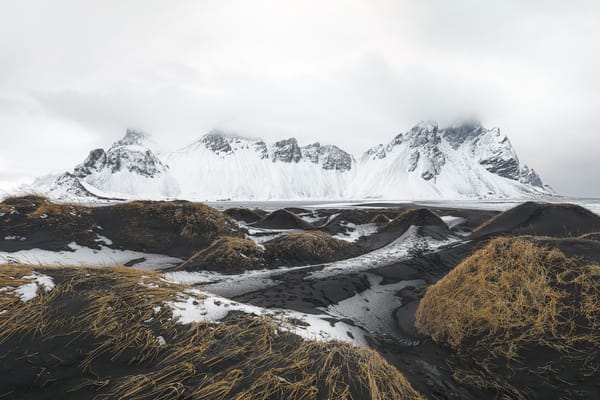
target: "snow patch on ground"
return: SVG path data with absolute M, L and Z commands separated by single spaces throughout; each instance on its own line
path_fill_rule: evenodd
M 16 252 L 0 252 L 0 263 L 11 263 L 35 265 L 58 265 L 62 266 L 73 265 L 78 266 L 82 265 L 89 266 L 108 266 L 123 265 L 133 260 L 144 259 L 138 263 L 135 263 L 134 268 L 153 270 L 175 266 L 182 262 L 182 259 L 159 254 L 145 253 L 129 250 L 112 249 L 101 245 L 99 250 L 81 246 L 74 242 L 68 245 L 72 251 L 53 251 L 38 249 L 21 250 Z
M 19 296 L 23 302 L 27 302 L 36 297 L 38 289 L 41 287 L 44 291 L 48 292 L 52 290 L 55 286 L 52 278 L 46 275 L 37 273 L 38 272 L 33 271 L 31 275 L 23 276 L 22 279 L 27 280 L 32 280 L 31 283 L 24 284 L 15 289 L 13 293 Z
M 304 279 L 321 279 L 337 275 L 364 271 L 388 265 L 406 258 L 410 257 L 410 250 L 417 248 L 424 248 L 428 251 L 432 251 L 444 246 L 457 242 L 460 239 L 451 238 L 441 241 L 419 235 L 417 226 L 411 226 L 404 234 L 389 244 L 381 248 L 357 257 L 334 262 L 326 266 L 321 270 L 313 272 Z
M 387 336 L 396 330 L 396 324 L 393 317 L 393 310 L 403 305 L 401 299 L 395 294 L 400 290 L 408 286 L 420 287 L 425 285 L 425 281 L 421 280 L 417 280 L 403 281 L 391 284 L 384 285 L 380 284 L 383 278 L 374 274 L 366 274 L 370 284 L 370 288 L 351 297 L 329 306 L 321 309 L 329 315 L 342 319 L 350 319 L 358 326 L 371 333 L 381 336 Z
M 449 229 L 451 229 L 467 221 L 465 218 L 456 216 L 448 215 L 449 216 L 444 216 L 440 217 L 441 220 L 445 222 Z
M 212 292 L 223 296 L 232 297 L 275 286 L 280 283 L 276 278 L 281 275 L 294 270 L 309 268 L 306 266 L 298 267 L 283 267 L 275 269 L 267 269 L 247 271 L 241 274 L 227 275 L 212 271 L 200 271 L 196 272 L 180 271 L 167 272 L 162 274 L 165 280 L 172 283 L 192 285 L 201 284 L 207 289 Z
M 348 222 L 346 223 L 342 223 L 341 225 L 351 229 L 344 233 L 339 233 L 333 236 L 335 238 L 351 242 L 354 242 L 363 236 L 369 236 L 374 233 L 377 232 L 378 228 L 377 224 L 370 223 L 366 224 L 357 225 L 353 223 Z
M 282 331 L 294 333 L 306 339 L 315 340 L 339 340 L 353 343 L 357 345 L 366 346 L 365 332 L 359 328 L 340 321 L 332 322 L 328 321 L 329 315 L 325 314 L 309 314 L 283 309 L 268 309 L 256 306 L 240 303 L 196 289 L 190 289 L 178 294 L 178 300 L 165 303 L 172 309 L 173 317 L 183 324 L 187 324 L 195 322 L 218 322 L 227 316 L 229 312 L 236 311 L 261 316 L 265 315 L 274 318 L 278 323 Z
M 25 241 L 26 239 L 26 237 L 19 236 L 15 235 L 8 235 L 4 237 L 4 240 L 9 241 Z
M 318 215 L 316 212 L 312 212 L 310 213 L 306 213 L 298 214 L 298 216 L 302 218 L 305 221 L 311 224 L 320 220 L 324 218 L 319 216 Z

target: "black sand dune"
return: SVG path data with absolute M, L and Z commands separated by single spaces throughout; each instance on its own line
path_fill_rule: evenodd
M 299 229 L 306 230 L 315 229 L 314 225 L 307 222 L 294 213 L 285 209 L 280 209 L 271 213 L 255 224 L 253 226 L 260 228 L 271 229 Z
M 186 257 L 201 249 L 208 247 L 214 240 L 221 236 L 243 236 L 238 226 L 232 218 L 204 204 L 184 201 L 136 201 L 107 207 L 97 207 L 92 209 L 92 214 L 96 222 L 103 227 L 102 233 L 113 241 L 115 246 L 128 249 L 145 252 L 166 254 L 179 257 Z
M 361 238 L 357 241 L 357 245 L 369 251 L 385 246 L 403 235 L 411 226 L 420 227 L 419 233 L 424 236 L 428 236 L 440 240 L 446 239 L 452 235 L 452 233 L 447 226 L 438 216 L 428 209 L 407 209 L 399 214 L 393 219 L 386 224 L 379 227 L 378 231 L 370 236 Z
M 331 237 L 328 233 L 323 232 L 316 230 L 311 231 L 297 232 L 282 236 L 264 243 L 266 249 L 265 254 L 266 262 L 269 266 L 288 265 L 288 266 L 317 264 L 335 261 L 356 256 L 361 253 L 360 249 L 352 243 Z
M 166 254 L 179 257 L 189 256 L 196 251 L 207 247 L 217 238 L 224 235 L 241 237 L 243 234 L 232 218 L 204 204 L 184 201 L 137 201 L 101 207 L 88 207 L 77 205 L 55 204 L 40 196 L 26 196 L 17 198 L 9 198 L 0 203 L 0 250 L 13 251 L 36 248 L 51 250 L 69 250 L 68 244 L 72 242 L 92 248 L 99 248 L 98 235 L 108 237 L 112 242 L 111 247 L 145 252 Z
M 217 271 L 228 274 L 237 273 L 242 273 L 248 270 L 263 268 L 266 266 L 265 253 L 264 249 L 259 247 L 251 240 L 242 238 L 225 236 L 216 240 L 207 248 L 196 253 L 176 268 L 177 270 L 196 271 Z
M 475 229 L 474 233 L 478 235 L 501 234 L 551 236 L 557 237 L 578 236 L 587 233 L 600 231 L 600 216 L 580 206 L 572 204 L 558 204 L 527 202 L 495 216 Z
M 68 244 L 72 242 L 93 248 L 98 248 L 98 244 L 95 240 L 99 231 L 97 224 L 89 208 L 76 205 L 69 205 L 53 204 L 43 197 L 32 195 L 28 196 L 7 198 L 0 203 L 0 250 L 11 252 L 34 248 L 40 248 L 55 251 L 68 250 Z
M 230 208 L 222 211 L 227 215 L 238 221 L 241 221 L 247 223 L 254 223 L 261 220 L 268 214 L 266 211 L 259 209 L 253 209 L 239 208 Z

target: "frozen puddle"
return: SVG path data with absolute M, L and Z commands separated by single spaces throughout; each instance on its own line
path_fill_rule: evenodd
M 164 255 L 138 252 L 130 250 L 123 250 L 113 249 L 103 246 L 98 250 L 78 245 L 73 242 L 68 245 L 72 251 L 52 251 L 40 249 L 36 249 L 22 250 L 14 252 L 0 252 L 0 263 L 12 263 L 32 265 L 81 266 L 108 266 L 123 265 L 134 260 L 141 260 L 133 265 L 136 268 L 152 270 L 165 268 L 175 266 L 182 262 L 181 259 Z
M 218 322 L 224 318 L 231 312 L 236 311 L 259 316 L 271 316 L 279 325 L 281 330 L 294 333 L 306 339 L 315 340 L 340 340 L 362 346 L 367 346 L 365 332 L 358 327 L 339 321 L 330 322 L 332 318 L 327 314 L 309 314 L 283 309 L 269 309 L 240 303 L 196 289 L 190 289 L 178 294 L 178 300 L 165 303 L 172 309 L 173 315 L 180 323 L 185 324 L 196 322 Z

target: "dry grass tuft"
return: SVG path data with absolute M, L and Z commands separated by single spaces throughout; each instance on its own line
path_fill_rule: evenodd
M 508 383 L 489 378 L 496 365 L 503 364 L 511 368 L 529 368 L 532 353 L 556 354 L 563 364 L 567 359 L 571 368 L 578 368 L 581 374 L 600 373 L 600 265 L 586 265 L 577 259 L 569 258 L 558 250 L 539 246 L 531 239 L 497 238 L 465 260 L 445 277 L 428 289 L 416 313 L 416 328 L 438 341 L 445 342 L 467 359 L 473 358 L 485 374 L 459 373 L 463 380 L 487 387 L 497 385 L 497 389 Z M 550 373 L 552 361 L 544 367 L 549 371 L 537 370 L 528 372 L 538 374 Z
M 439 226 L 446 227 L 445 223 L 434 213 L 427 209 L 409 209 L 399 213 L 396 217 L 380 228 L 380 231 L 393 231 L 397 230 L 404 231 L 412 225 L 419 226 Z
M 384 214 L 377 214 L 372 218 L 370 222 L 372 223 L 379 224 L 386 224 L 390 222 L 390 219 Z
M 216 239 L 221 236 L 243 236 L 236 222 L 228 216 L 204 204 L 185 201 L 135 201 L 127 203 L 119 204 L 106 207 L 98 207 L 93 209 L 93 215 L 99 225 L 103 226 L 107 236 L 117 243 L 124 243 L 133 250 L 148 251 L 183 256 L 190 256 L 193 252 L 207 247 Z
M 47 293 L 40 291 L 37 297 L 26 303 L 5 301 L 11 294 L 0 292 L 0 300 L 8 312 L 0 314 L 0 348 L 6 355 L 0 362 L 35 371 L 41 368 L 47 376 L 69 376 L 64 381 L 56 380 L 49 388 L 60 393 L 70 393 L 81 398 L 114 399 L 235 399 L 240 400 L 289 399 L 294 400 L 317 399 L 423 399 L 400 374 L 373 350 L 357 348 L 346 343 L 305 341 L 295 335 L 281 331 L 271 318 L 232 313 L 220 323 L 207 322 L 184 325 L 177 323 L 165 302 L 175 300 L 186 287 L 163 282 L 158 274 L 126 268 L 52 268 L 35 267 L 36 271 L 55 277 L 56 288 Z M 17 286 L 21 276 L 31 273 L 31 267 L 10 265 L 0 267 L 0 283 L 10 282 Z M 36 388 L 48 395 L 47 389 L 33 382 L 27 384 L 27 393 L 34 397 Z M 19 391 L 22 387 L 12 388 L 7 381 L 0 388 Z M 165 339 L 165 345 L 156 340 L 159 335 Z
M 337 239 L 322 231 L 305 231 L 301 232 L 295 232 L 267 242 L 267 259 L 276 262 L 279 260 L 286 260 L 286 262 L 327 262 L 351 257 L 357 255 L 357 250 L 353 244 L 346 241 Z
M 224 272 L 233 271 L 243 271 L 262 267 L 264 263 L 264 249 L 260 248 L 251 240 L 242 238 L 230 237 L 223 237 L 216 240 L 207 248 L 195 254 L 179 266 L 178 269 L 191 270 L 215 270 Z

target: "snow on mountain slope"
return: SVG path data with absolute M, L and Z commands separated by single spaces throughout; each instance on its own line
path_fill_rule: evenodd
M 334 146 L 322 146 L 315 144 L 301 148 L 293 138 L 268 145 L 261 141 L 229 136 L 213 131 L 192 145 L 168 155 L 165 159 L 173 171 L 185 173 L 185 178 L 179 180 L 180 187 L 186 197 L 200 199 L 272 199 L 317 198 L 341 198 L 348 186 L 350 174 L 345 173 L 351 169 L 354 161 L 351 156 Z
M 294 137 L 268 144 L 261 140 L 240 137 L 213 130 L 188 146 L 173 152 L 157 152 L 158 145 L 146 134 L 131 130 L 107 150 L 94 149 L 81 165 L 61 175 L 38 178 L 32 189 L 60 200 L 105 198 L 146 199 L 180 198 L 195 200 L 235 199 L 240 200 L 351 199 L 371 198 L 410 199 L 507 198 L 519 198 L 552 194 L 535 171 L 521 164 L 508 138 L 498 128 L 486 129 L 476 122 L 467 122 L 440 129 L 435 121 L 420 122 L 408 132 L 396 136 L 389 144 L 373 147 L 357 159 L 337 146 L 316 143 L 301 147 Z
M 180 194 L 179 186 L 176 180 L 171 175 L 168 168 L 150 148 L 156 146 L 145 133 L 128 129 L 124 138 L 116 142 L 106 151 L 102 149 L 92 150 L 82 164 L 76 166 L 72 172 L 38 178 L 33 185 L 35 191 L 46 194 L 50 197 L 60 200 L 79 199 L 93 199 L 98 197 L 131 199 L 138 198 L 152 199 L 173 198 Z
M 545 191 L 543 187 L 520 183 L 520 165 L 514 149 L 507 137 L 496 128 L 487 130 L 475 123 L 451 127 L 441 131 L 436 122 L 422 122 L 414 127 L 407 133 L 398 135 L 386 146 L 381 145 L 366 152 L 358 162 L 354 197 L 363 198 L 376 194 L 384 198 L 397 198 L 400 191 L 405 199 L 474 198 L 510 198 L 536 195 Z

